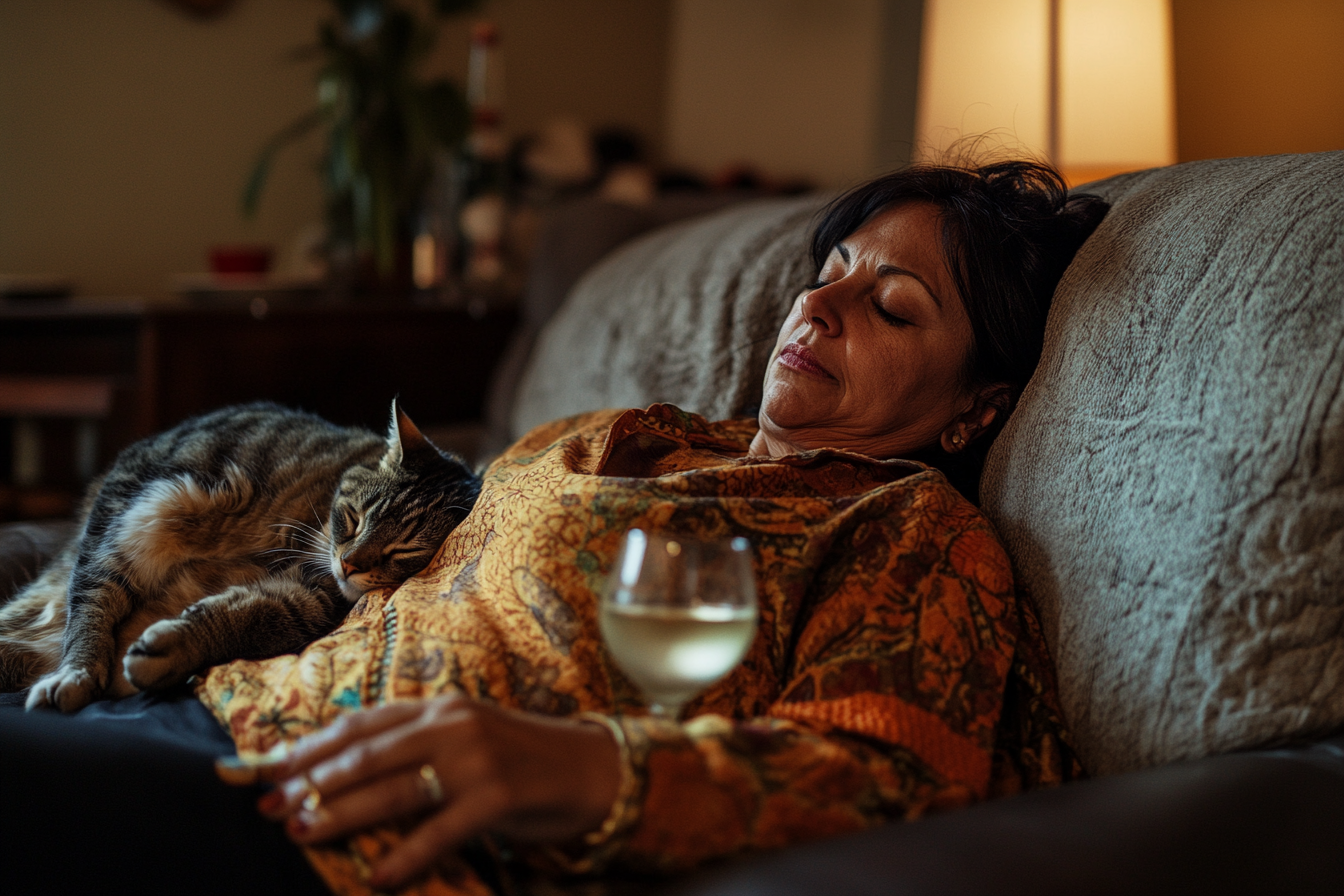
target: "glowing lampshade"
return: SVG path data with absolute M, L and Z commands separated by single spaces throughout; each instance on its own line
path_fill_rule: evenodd
M 959 137 L 990 134 L 996 144 L 1056 163 L 1073 184 L 1123 171 L 1174 163 L 1176 154 L 1169 0 L 926 0 L 916 130 L 916 156 L 932 159 Z

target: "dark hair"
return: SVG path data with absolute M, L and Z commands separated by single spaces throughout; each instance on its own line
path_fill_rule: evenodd
M 968 474 L 976 480 L 987 449 L 1040 359 L 1047 315 L 1054 290 L 1077 250 L 1100 222 L 1109 207 L 1102 198 L 1089 194 L 1069 195 L 1063 177 L 1051 166 L 1031 161 L 1007 161 L 981 165 L 915 165 L 856 187 L 830 203 L 823 211 L 812 237 L 811 251 L 818 273 L 835 246 L 880 212 L 908 202 L 930 202 L 940 210 L 943 254 L 970 323 L 973 339 L 964 370 L 965 383 L 972 389 L 1003 383 L 1009 390 L 999 398 L 995 425 L 959 455 L 949 456 L 936 448 L 920 459 L 942 468 L 964 493 Z

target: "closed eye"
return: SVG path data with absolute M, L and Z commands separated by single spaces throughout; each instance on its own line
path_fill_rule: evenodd
M 343 509 L 343 519 L 347 532 L 352 534 L 356 534 L 363 519 L 349 508 Z
M 890 325 L 899 328 L 901 328 L 912 325 L 910 321 L 897 315 L 891 313 L 883 308 L 879 301 L 873 300 L 873 306 L 877 313 L 882 320 Z

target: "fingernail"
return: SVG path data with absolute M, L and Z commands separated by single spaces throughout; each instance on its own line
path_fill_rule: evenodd
M 287 823 L 287 829 L 292 836 L 299 837 L 303 837 L 308 834 L 315 819 L 308 812 L 304 811 L 291 816 Z
M 265 815 L 271 816 L 275 815 L 283 808 L 285 801 L 283 793 L 278 790 L 272 790 L 263 795 L 259 798 L 257 803 L 259 811 Z

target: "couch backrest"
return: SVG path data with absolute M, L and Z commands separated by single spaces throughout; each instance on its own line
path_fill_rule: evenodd
M 1041 612 L 1059 670 L 1062 696 L 1084 763 L 1095 772 L 1112 772 L 1323 732 L 1344 725 L 1344 152 L 1199 162 L 1114 178 L 1092 187 L 1114 206 L 1079 254 L 1055 294 L 1042 362 L 990 456 L 981 496 Z

